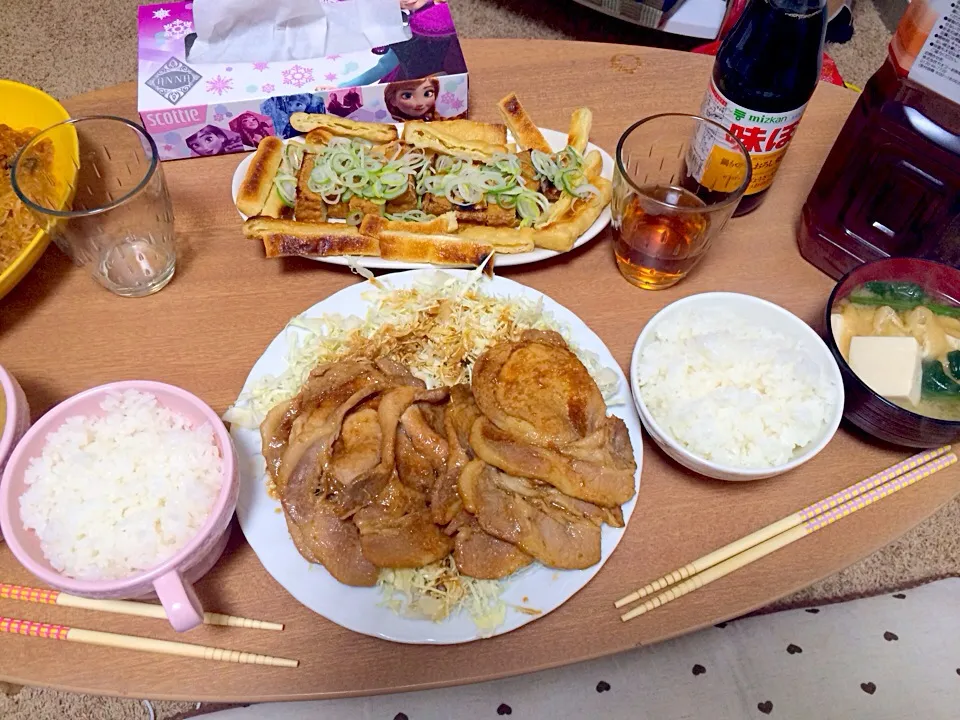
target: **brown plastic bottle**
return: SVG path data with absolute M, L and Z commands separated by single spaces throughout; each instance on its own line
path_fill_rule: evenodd
M 917 256 L 960 267 L 960 3 L 955 0 L 913 0 L 897 28 L 885 63 L 868 82 L 830 152 L 804 206 L 798 240 L 802 256 L 835 279 L 862 263 L 891 256 Z

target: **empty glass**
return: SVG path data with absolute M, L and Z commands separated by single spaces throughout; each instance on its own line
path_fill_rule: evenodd
M 88 267 L 96 281 L 116 294 L 127 297 L 141 297 L 161 290 L 174 276 L 176 258 L 172 208 L 154 140 L 139 126 L 123 118 L 108 116 L 93 116 L 68 120 L 42 131 L 25 146 L 17 157 L 12 172 L 12 186 L 19 198 L 29 207 L 56 244 L 78 265 Z M 66 179 L 69 192 L 49 193 L 49 187 L 58 183 L 52 177 L 38 183 L 36 177 L 41 158 L 50 152 L 51 144 L 54 153 L 72 153 L 75 176 Z M 59 205 L 51 202 L 51 196 L 66 197 L 67 201 Z
M 625 131 L 618 144 L 611 206 L 616 258 L 620 272 L 631 283 L 644 289 L 663 289 L 676 284 L 698 264 L 733 212 L 750 182 L 751 168 L 748 154 L 741 142 L 712 120 L 685 114 L 660 114 L 639 121 Z

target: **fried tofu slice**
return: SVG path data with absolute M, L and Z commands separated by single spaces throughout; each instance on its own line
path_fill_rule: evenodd
M 405 192 L 397 197 L 387 201 L 386 206 L 386 211 L 390 213 L 399 213 L 418 208 L 418 198 L 415 187 L 415 182 L 410 180 Z
M 501 207 L 497 202 L 491 202 L 480 208 L 457 210 L 456 215 L 459 222 L 502 228 L 515 228 L 519 223 L 515 209 Z
M 252 217 L 245 222 L 243 228 L 245 236 L 262 240 L 267 257 L 296 256 L 310 257 L 350 255 L 367 256 L 376 256 L 380 254 L 378 239 L 362 234 L 358 228 L 342 223 L 309 223 L 260 217 Z
M 492 266 L 494 249 L 491 245 L 477 242 L 452 235 L 440 234 L 424 234 L 401 231 L 384 230 L 379 233 L 380 256 L 385 259 L 412 262 L 424 262 L 433 264 L 475 267 L 487 262 L 485 269 L 492 274 Z
M 422 203 L 422 208 L 424 212 L 435 215 L 440 215 L 449 212 L 456 212 L 459 208 L 452 203 L 445 197 L 437 196 L 428 193 L 424 195 Z
M 334 136 L 361 138 L 376 143 L 386 143 L 397 139 L 398 133 L 396 126 L 389 124 L 363 122 L 351 120 L 334 115 L 297 112 L 290 115 L 290 122 L 293 128 L 301 132 L 308 132 L 320 129 Z
M 360 233 L 379 238 L 380 233 L 384 231 L 402 231 L 423 234 L 449 234 L 456 233 L 458 229 L 458 224 L 455 213 L 449 212 L 428 221 L 420 222 L 390 220 L 379 215 L 366 215 L 360 225 Z
M 598 188 L 599 193 L 584 200 L 578 200 L 569 212 L 548 227 L 535 229 L 533 238 L 536 246 L 562 252 L 570 251 L 577 238 L 581 235 L 593 224 L 610 201 L 612 192 L 612 184 L 603 177 L 597 176 L 590 179 L 591 183 Z
M 294 209 L 286 204 L 276 187 L 274 186 L 269 195 L 267 200 L 264 205 L 259 214 L 266 217 L 290 219 L 294 218 Z
M 498 108 L 503 119 L 521 150 L 539 150 L 546 153 L 554 152 L 537 127 L 528 116 L 515 93 L 511 93 L 498 103 Z
M 334 136 L 326 130 L 318 128 L 307 133 L 304 139 L 306 148 L 306 152 L 317 154 L 324 150 Z
M 518 223 L 517 215 L 515 210 L 501 207 L 498 203 L 482 203 L 467 207 L 456 206 L 446 198 L 428 194 L 424 196 L 422 206 L 424 211 L 434 215 L 438 215 L 453 211 L 456 215 L 458 222 L 484 225 L 496 227 L 515 227 Z
M 334 219 L 345 220 L 348 215 L 351 211 L 349 201 L 339 201 L 341 202 L 326 206 L 327 218 L 330 219 Z
M 488 123 L 465 119 L 454 119 L 456 120 L 434 121 L 430 124 L 435 128 L 440 128 L 451 136 L 463 140 L 472 140 L 495 145 L 501 145 L 507 147 L 507 129 L 505 125 L 501 124 Z
M 308 181 L 314 167 L 316 155 L 307 152 L 304 157 L 298 174 L 296 196 L 294 210 L 294 217 L 301 222 L 325 222 L 327 218 L 327 206 L 320 195 L 312 191 L 308 186 Z
M 535 247 L 535 231 L 532 227 L 518 228 L 492 227 L 480 225 L 461 224 L 457 232 L 457 236 L 477 242 L 491 245 L 497 253 L 506 254 L 512 254 L 532 251 Z
M 571 117 L 567 140 L 567 145 L 571 146 L 582 154 L 585 152 L 589 138 L 590 131 L 592 126 L 592 111 L 586 107 L 576 108 Z
M 274 180 L 283 158 L 283 142 L 275 136 L 268 136 L 261 140 L 248 167 L 238 191 L 236 205 L 239 211 L 247 216 L 258 215 L 263 208 L 274 186 Z
M 429 150 L 441 154 L 481 161 L 488 160 L 498 153 L 505 153 L 507 149 L 505 143 L 491 143 L 480 140 L 461 138 L 459 130 L 449 131 L 442 128 L 443 123 L 411 121 L 404 124 L 403 139 L 407 144 L 425 151 Z
M 380 215 L 383 207 L 383 205 L 368 199 L 357 196 L 352 196 L 347 204 L 348 211 L 347 216 L 355 212 L 359 212 L 363 215 Z

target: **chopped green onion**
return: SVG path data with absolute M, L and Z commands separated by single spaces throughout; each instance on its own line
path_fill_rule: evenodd
M 283 202 L 289 207 L 293 207 L 295 204 L 297 181 L 295 177 L 291 175 L 282 175 L 278 174 L 274 180 L 274 184 Z
M 537 150 L 531 151 L 531 161 L 537 173 L 539 179 L 548 181 L 558 189 L 578 198 L 584 198 L 600 191 L 594 186 L 589 184 L 583 172 L 583 157 L 576 149 L 569 145 L 562 150 L 552 156 Z
M 426 222 L 435 219 L 435 216 L 418 209 L 412 209 L 398 213 L 385 213 L 384 216 L 390 220 L 410 222 Z
M 284 151 L 281 170 L 285 171 L 286 174 L 295 175 L 299 172 L 305 152 L 305 144 L 298 141 L 289 141 L 284 148 Z
M 387 202 L 404 195 L 412 185 L 417 193 L 417 209 L 386 216 L 416 222 L 433 218 L 422 210 L 422 196 L 427 194 L 445 198 L 456 207 L 472 207 L 486 200 L 507 209 L 515 209 L 523 224 L 530 225 L 550 206 L 546 197 L 525 185 L 520 160 L 515 154 L 498 153 L 485 163 L 475 163 L 468 159 L 442 155 L 429 161 L 421 150 L 397 148 L 389 158 L 367 141 L 334 137 L 315 157 L 314 165 L 306 186 L 329 204 L 348 201 L 355 196 L 384 207 Z M 549 172 L 578 196 L 583 191 L 582 162 L 575 150 L 569 148 L 556 156 L 534 152 L 533 161 L 538 173 Z M 289 151 L 290 164 L 303 157 L 301 151 Z M 296 188 L 295 174 L 291 173 L 293 196 Z

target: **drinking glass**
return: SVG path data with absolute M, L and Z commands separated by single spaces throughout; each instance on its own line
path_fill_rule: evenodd
M 79 266 L 86 266 L 101 285 L 120 296 L 139 297 L 152 294 L 163 288 L 174 275 L 176 257 L 171 203 L 154 141 L 140 126 L 123 118 L 108 116 L 92 116 L 68 120 L 42 131 L 25 146 L 16 158 L 11 174 L 13 189 L 57 245 Z M 49 177 L 38 183 L 38 168 L 47 167 L 41 158 L 53 151 L 72 153 L 76 173 L 68 180 L 67 192 L 49 192 L 58 182 Z M 67 200 L 60 203 L 51 201 L 53 196 Z
M 616 261 L 621 274 L 639 288 L 654 290 L 670 287 L 685 277 L 700 261 L 733 212 L 750 182 L 751 166 L 748 153 L 740 141 L 714 121 L 693 115 L 671 113 L 652 116 L 637 122 L 625 131 L 618 143 L 611 209 Z

